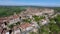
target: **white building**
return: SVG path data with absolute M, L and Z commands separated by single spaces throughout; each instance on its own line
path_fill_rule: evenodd
M 10 19 L 9 17 L 8 23 L 9 21 L 9 25 L 15 23 L 19 22 L 20 20 L 19 16 L 16 15 L 12 16 Z
M 18 29 L 14 31 L 14 34 L 21 34 L 20 31 L 20 29 Z
M 31 31 L 35 29 L 36 27 L 38 30 L 38 26 L 37 25 L 33 23 L 29 24 L 30 23 L 24 23 L 26 24 L 21 24 L 20 27 L 21 30 L 24 31 Z
M 49 23 L 49 21 L 44 19 L 43 18 L 40 22 L 41 25 L 44 25 Z
M 9 34 L 9 32 L 6 32 L 6 34 Z

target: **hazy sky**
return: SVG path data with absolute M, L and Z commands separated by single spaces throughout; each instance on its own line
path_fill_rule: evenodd
M 30 5 L 41 6 L 60 6 L 60 0 L 0 0 L 0 5 Z

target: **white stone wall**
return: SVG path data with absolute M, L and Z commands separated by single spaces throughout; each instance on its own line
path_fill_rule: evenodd
M 18 30 L 20 29 L 16 30 L 15 29 L 14 34 L 20 34 L 20 30 Z
M 16 23 L 21 20 L 18 18 L 14 19 L 9 21 L 9 25 L 15 23 Z
M 6 34 L 9 34 L 9 32 L 6 32 Z

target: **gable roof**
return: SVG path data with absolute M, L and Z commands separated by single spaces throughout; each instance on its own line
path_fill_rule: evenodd
M 27 23 L 23 23 L 25 24 L 21 24 L 20 27 L 20 28 L 25 29 L 28 27 L 29 27 L 33 24 Z

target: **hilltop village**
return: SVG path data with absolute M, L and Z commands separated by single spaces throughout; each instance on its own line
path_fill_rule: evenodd
M 43 9 L 40 9 L 40 8 L 31 8 L 29 7 L 29 8 L 26 8 L 26 10 L 21 12 L 21 13 L 18 14 L 14 13 L 15 14 L 7 17 L 2 17 L 0 18 L 0 34 L 46 34 L 45 32 L 41 33 L 41 30 L 40 29 L 44 27 L 47 33 L 48 32 L 47 34 L 49 34 L 51 32 L 50 29 L 48 28 L 48 25 L 50 23 L 50 19 L 51 19 L 55 17 L 60 13 L 56 13 L 54 12 L 54 9 L 43 8 Z M 52 22 L 57 23 L 55 21 Z M 47 26 L 47 27 L 44 27 L 44 26 Z M 43 27 L 42 26 L 43 26 Z

